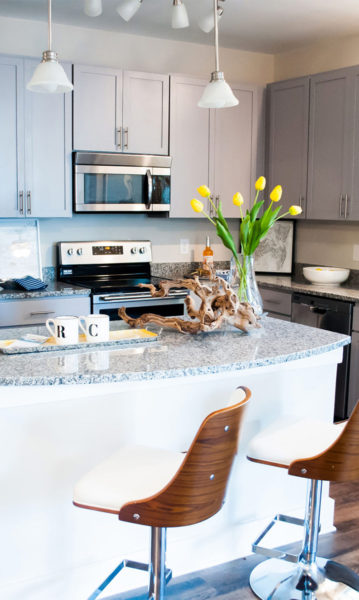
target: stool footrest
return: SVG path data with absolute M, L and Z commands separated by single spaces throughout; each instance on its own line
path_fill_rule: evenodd
M 149 572 L 150 566 L 148 563 L 144 563 L 130 560 L 125 558 L 108 576 L 89 597 L 88 600 L 95 600 L 102 592 L 111 582 L 116 576 L 119 573 L 124 569 L 122 568 L 129 568 Z M 172 577 L 172 570 L 168 568 L 165 568 L 165 579 L 167 585 Z
M 272 548 L 267 548 L 260 545 L 260 544 L 264 538 L 274 526 L 278 522 L 284 522 L 290 524 L 297 525 L 303 527 L 305 520 L 281 514 L 277 514 L 272 520 L 269 524 L 264 530 L 258 537 L 252 545 L 252 550 L 254 553 L 263 555 L 272 558 L 278 558 L 290 562 L 294 563 L 298 562 L 299 558 L 299 553 L 298 555 L 287 553 L 285 551 Z

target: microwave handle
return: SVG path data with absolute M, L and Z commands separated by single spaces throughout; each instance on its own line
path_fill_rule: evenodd
M 148 197 L 146 205 L 146 208 L 149 210 L 151 207 L 152 202 L 153 186 L 153 182 L 152 175 L 150 169 L 149 169 L 146 171 L 147 181 Z

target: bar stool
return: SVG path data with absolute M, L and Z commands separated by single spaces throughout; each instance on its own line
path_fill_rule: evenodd
M 348 421 L 337 424 L 306 420 L 284 425 L 277 424 L 261 432 L 250 441 L 247 451 L 247 458 L 252 461 L 289 470 L 287 474 L 308 479 L 308 486 L 305 516 L 304 520 L 277 514 L 269 525 L 253 544 L 252 548 L 254 552 L 271 558 L 257 565 L 250 574 L 250 587 L 260 599 L 281 600 L 314 600 L 318 598 L 337 598 L 345 590 L 353 594 L 346 586 L 359 593 L 359 575 L 341 564 L 327 559 L 317 557 L 317 552 L 320 520 L 322 481 L 339 482 L 359 480 L 359 402 Z M 304 541 L 299 555 L 288 554 L 280 550 L 263 548 L 260 544 L 267 533 L 279 521 L 304 526 Z M 339 586 L 332 582 L 344 584 Z
M 151 548 L 149 565 L 125 559 L 116 568 L 87 599 L 94 600 L 125 566 L 149 572 L 149 582 L 148 599 L 161 600 L 165 599 L 165 587 L 171 577 L 171 571 L 166 568 L 166 528 L 192 525 L 205 520 L 217 513 L 223 505 L 227 484 L 238 443 L 239 431 L 245 407 L 251 395 L 247 388 L 241 386 L 232 394 L 229 406 L 211 413 L 202 423 L 187 453 L 180 453 L 167 450 L 136 446 L 124 447 L 85 475 L 77 484 L 74 491 L 74 504 L 79 507 L 116 514 L 121 521 L 151 526 Z

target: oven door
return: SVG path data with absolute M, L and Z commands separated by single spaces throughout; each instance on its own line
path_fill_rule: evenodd
M 144 166 L 88 165 L 75 165 L 75 181 L 74 208 L 75 212 L 87 213 L 96 212 L 161 212 L 170 210 L 170 168 Z
M 125 307 L 128 315 L 132 318 L 137 318 L 143 314 L 148 312 L 164 316 L 183 316 L 185 313 L 184 297 L 181 298 L 164 298 L 154 299 L 152 298 L 148 300 L 141 299 L 130 301 L 126 300 L 121 302 L 121 301 L 106 300 L 93 303 L 93 314 L 107 314 L 110 318 L 110 320 L 120 320 L 118 313 L 118 309 L 121 307 Z

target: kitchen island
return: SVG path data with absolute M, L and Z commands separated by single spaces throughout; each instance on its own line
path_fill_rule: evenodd
M 0 580 L 0 591 L 6 600 L 77 600 L 87 597 L 108 572 L 124 557 L 147 561 L 149 528 L 118 522 L 115 516 L 73 508 L 71 501 L 73 486 L 80 476 L 123 444 L 135 443 L 186 450 L 204 415 L 225 405 L 236 386 L 246 384 L 252 391 L 252 399 L 245 418 L 241 444 L 229 485 L 226 504 L 214 518 L 195 526 L 170 530 L 168 538 L 168 564 L 174 569 L 174 576 L 249 554 L 253 540 L 275 512 L 302 515 L 305 498 L 305 480 L 290 477 L 280 469 L 272 469 L 246 461 L 245 450 L 248 440 L 262 428 L 280 418 L 297 418 L 305 415 L 329 421 L 333 414 L 336 368 L 349 337 L 264 317 L 261 328 L 246 335 L 234 329 L 192 336 L 162 330 L 159 342 L 118 348 L 0 356 L 1 448 L 2 452 L 1 487 L 2 574 Z M 113 583 L 107 594 L 142 585 L 146 576 L 130 571 Z M 326 486 L 324 492 L 322 531 L 329 531 L 333 522 L 333 505 Z M 301 538 L 301 531 L 291 527 L 275 536 L 274 544 Z M 0 339 L 21 336 L 21 330 L 0 330 Z

